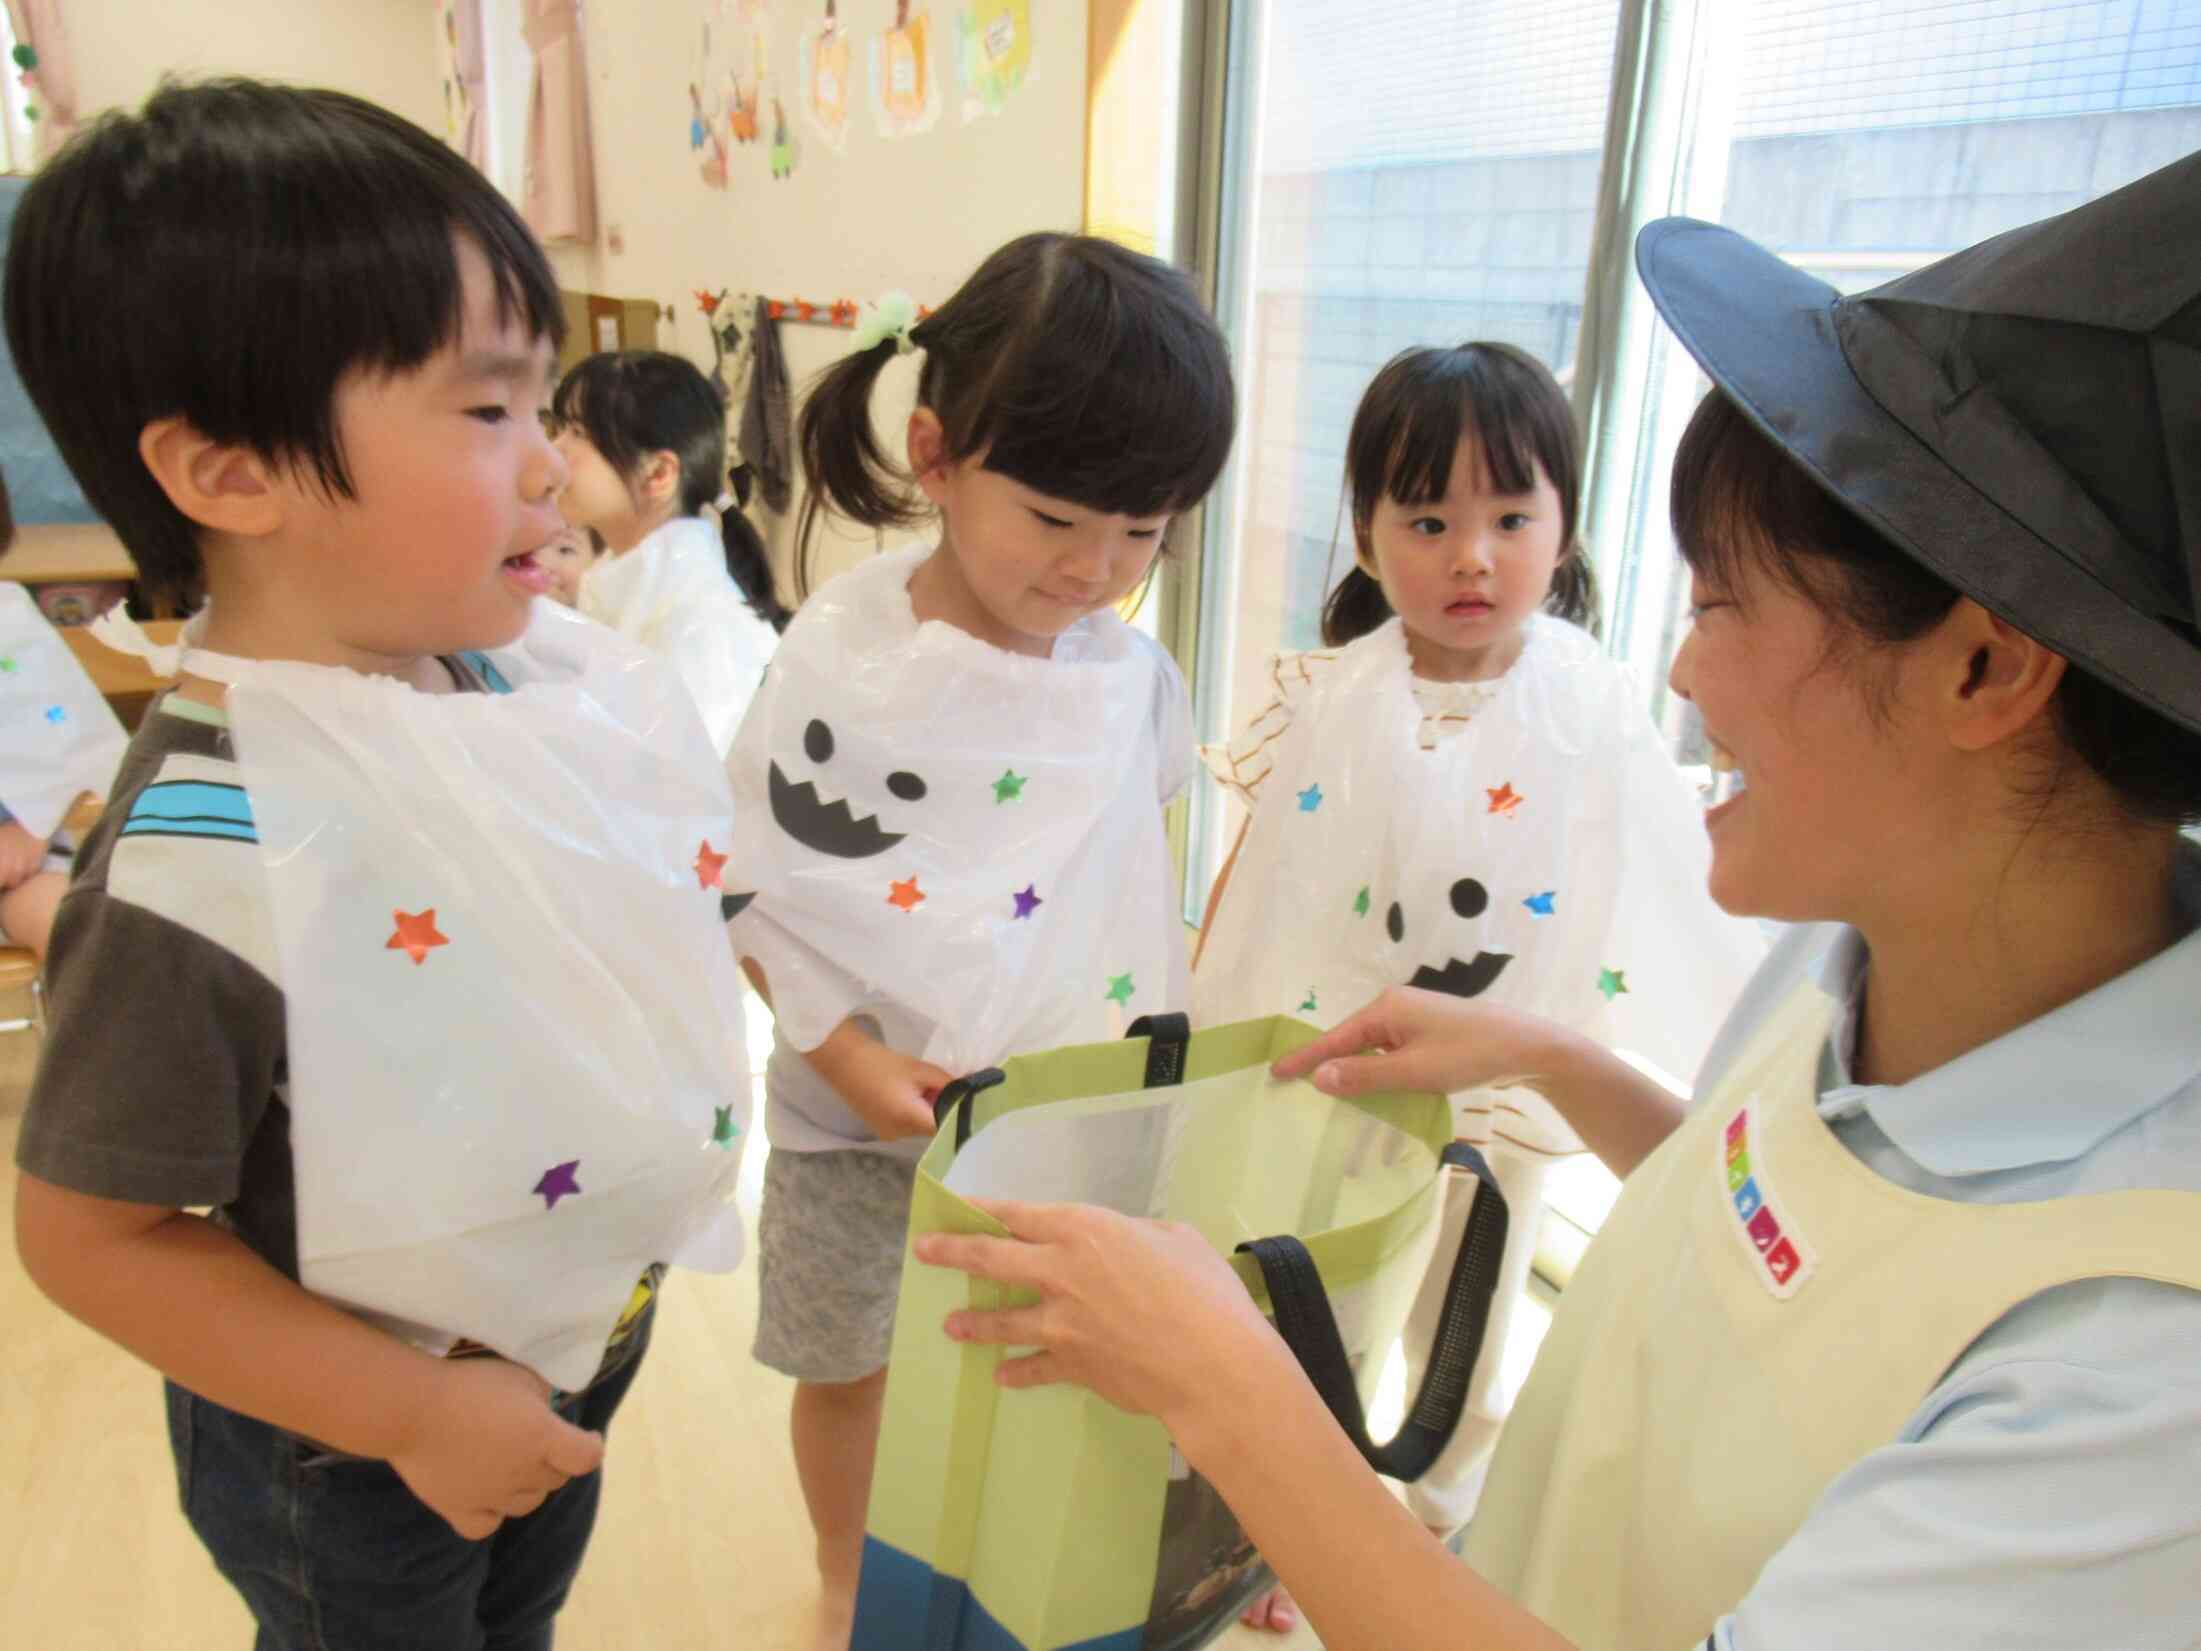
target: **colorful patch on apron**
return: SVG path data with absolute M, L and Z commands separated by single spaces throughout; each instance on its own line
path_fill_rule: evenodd
M 1763 1158 L 1762 1142 L 1753 1132 L 1751 1107 L 1746 1106 L 1737 1110 L 1725 1129 L 1721 1142 L 1723 1193 L 1728 1201 L 1732 1228 L 1749 1257 L 1753 1272 L 1778 1299 L 1792 1298 L 1810 1274 L 1816 1258 L 1790 1219 L 1785 1221 L 1777 1206 Z

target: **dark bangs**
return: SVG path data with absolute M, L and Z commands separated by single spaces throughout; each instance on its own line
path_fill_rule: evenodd
M 726 439 L 724 406 L 714 385 L 687 358 L 660 351 L 601 352 L 579 361 L 556 387 L 550 408 L 554 424 L 578 428 L 630 490 L 649 454 L 672 451 L 681 471 L 680 513 L 691 515 L 718 497 L 725 482 Z
M 952 458 L 984 454 L 984 466 L 1042 494 L 1097 511 L 1137 518 L 1178 513 L 1199 502 L 1212 488 L 1228 455 L 1236 420 L 1233 382 L 1224 339 L 1188 280 L 1173 267 L 1101 239 L 1034 234 L 1003 247 L 921 330 L 927 357 L 917 399 L 939 413 Z
M 1940 622 L 1959 596 L 1956 589 L 1839 503 L 1805 468 L 1756 427 L 1732 400 L 1715 389 L 1697 406 L 1676 453 L 1670 487 L 1671 524 L 1680 555 L 1695 575 L 1722 597 L 1732 598 L 1753 571 L 1823 609 L 1859 639 L 1880 644 L 1912 640 Z
M 210 439 L 303 467 L 334 495 L 352 494 L 332 408 L 339 381 L 354 371 L 393 373 L 416 368 L 457 336 L 464 316 L 456 237 L 474 242 L 491 268 L 502 316 L 519 316 L 533 336 L 560 342 L 564 323 L 554 274 L 520 216 L 470 164 L 405 118 L 345 93 L 222 80 L 161 87 L 138 114 L 112 113 L 91 124 L 42 170 L 22 197 L 9 250 L 5 305 L 9 340 L 26 386 L 91 504 L 118 530 L 153 587 L 188 599 L 199 576 L 195 530 L 154 483 L 137 454 L 139 432 L 154 419 L 181 417 Z
M 1463 438 L 1471 438 L 1495 488 L 1510 495 L 1532 491 L 1540 469 L 1561 499 L 1565 551 L 1574 545 L 1578 524 L 1580 482 L 1572 415 L 1564 393 L 1542 363 L 1510 345 L 1481 341 L 1452 348 L 1419 347 L 1402 352 L 1385 365 L 1362 398 L 1348 436 L 1346 472 L 1356 543 L 1364 548 L 1378 499 L 1386 496 L 1404 506 L 1441 500 L 1452 482 L 1452 468 Z

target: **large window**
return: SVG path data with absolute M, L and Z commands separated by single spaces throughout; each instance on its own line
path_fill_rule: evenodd
M 1340 487 L 1344 436 L 1359 394 L 1385 358 L 1407 345 L 1499 337 L 1537 352 L 1567 381 L 1596 375 L 1578 356 L 1593 258 L 1609 280 L 1628 281 L 1622 192 L 1600 186 L 1611 142 L 1641 165 L 1640 133 L 1609 117 L 1616 85 L 1644 119 L 1670 123 L 1679 204 L 1733 226 L 1845 291 L 1873 285 L 1986 236 L 2088 200 L 2201 147 L 2201 6 L 2182 0 L 1670 0 L 1406 0 L 1378 7 L 1318 0 L 1234 0 L 1221 189 L 1220 308 L 1234 341 L 1247 413 L 1230 473 L 1210 510 L 1202 570 L 1197 698 L 1203 739 L 1225 739 L 1263 706 L 1271 654 L 1315 645 L 1322 597 L 1346 568 Z M 1607 596 L 1607 646 L 1632 665 L 1681 762 L 1698 761 L 1688 710 L 1663 689 L 1687 596 L 1665 523 L 1671 450 L 1704 385 L 1684 353 L 1653 328 L 1650 355 L 1625 432 L 1590 452 L 1591 481 L 1624 501 L 1592 547 Z M 1236 826 L 1235 806 L 1203 780 L 1188 852 L 1187 912 L 1195 914 Z M 1585 1163 L 1554 1194 L 1560 1248 L 1602 1219 L 1612 1184 Z M 1677 11 L 1694 19 L 1690 50 L 1660 54 L 1644 44 Z

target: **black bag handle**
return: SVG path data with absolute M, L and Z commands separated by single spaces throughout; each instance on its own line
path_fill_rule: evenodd
M 977 1094 L 1005 1082 L 1005 1074 L 998 1068 L 988 1067 L 952 1080 L 940 1090 L 934 1101 L 936 1129 L 944 1127 L 951 1109 L 956 1113 L 955 1149 L 959 1151 L 972 1134 L 971 1102 Z
M 1183 1082 L 1192 1031 L 1188 1015 L 1182 1012 L 1165 1012 L 1138 1017 L 1126 1030 L 1126 1039 L 1148 1037 L 1150 1044 L 1143 1082 L 1145 1088 L 1172 1086 Z
M 1239 1245 L 1261 1265 L 1279 1331 L 1341 1427 L 1374 1470 L 1408 1483 L 1425 1473 L 1449 1441 L 1464 1412 L 1471 1380 L 1481 1352 L 1506 1244 L 1509 1219 L 1503 1195 L 1481 1154 L 1465 1143 L 1453 1142 L 1442 1152 L 1442 1166 L 1465 1168 L 1480 1182 L 1454 1261 L 1433 1345 L 1420 1390 L 1395 1436 L 1381 1445 L 1372 1441 L 1350 1363 L 1318 1270 L 1304 1244 L 1289 1235 L 1255 1240 Z

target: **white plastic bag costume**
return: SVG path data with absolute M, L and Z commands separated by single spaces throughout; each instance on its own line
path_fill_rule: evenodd
M 697 703 L 714 750 L 723 758 L 777 643 L 777 633 L 753 609 L 729 576 L 719 527 L 705 517 L 678 517 L 661 525 L 626 554 L 601 559 L 583 578 L 578 597 L 579 611 L 665 657 Z
M 784 638 L 732 752 L 737 848 L 729 886 L 756 896 L 732 921 L 737 948 L 764 965 L 784 1041 L 811 1050 L 864 1001 L 904 1005 L 936 1028 L 921 1057 L 960 1073 L 1016 1053 L 1118 1037 L 1133 1018 L 1184 1003 L 1183 940 L 1160 809 L 1188 775 L 1191 753 L 1183 687 L 1165 653 L 1112 614 L 1091 615 L 1057 640 L 1052 658 L 1021 657 L 914 614 L 907 584 L 929 549 L 881 555 L 830 582 L 805 605 Z
M 1398 619 L 1336 652 L 1283 657 L 1276 672 L 1281 701 L 1233 751 L 1223 779 L 1259 796 L 1193 985 L 1196 1025 L 1280 1012 L 1332 1026 L 1392 985 L 1415 985 L 1535 1013 L 1645 1059 L 1686 1086 L 1718 1025 L 1764 952 L 1755 925 L 1722 914 L 1705 891 L 1710 856 L 1697 802 L 1665 752 L 1626 674 L 1578 627 L 1537 614 L 1514 667 L 1489 683 L 1417 686 Z M 1505 1328 L 1535 1248 L 1543 1185 L 1554 1158 L 1583 1150 L 1581 1142 L 1540 1096 L 1510 1088 L 1454 1096 L 1458 1134 L 1483 1148 L 1513 1213 L 1506 1268 L 1469 1411 L 1445 1456 L 1410 1496 L 1419 1514 L 1436 1526 L 1464 1521 L 1509 1395 L 1495 1389 Z
M 23 585 L 0 582 L 0 727 L 7 729 L 5 746 L 0 748 L 0 806 L 36 838 L 51 839 L 78 796 L 86 791 L 105 796 L 127 745 L 127 737 L 115 715 Z
M 258 830 L 285 990 L 300 1272 L 305 1287 L 434 1352 L 472 1338 L 572 1391 L 588 1384 L 643 1272 L 654 1261 L 724 1271 L 742 1254 L 733 1180 L 750 1107 L 739 986 L 718 918 L 717 865 L 728 836 L 732 801 L 691 704 L 673 674 L 633 645 L 544 601 L 520 644 L 482 657 L 510 693 L 427 695 L 394 680 L 323 667 L 184 653 L 185 670 L 226 682 L 234 744 Z

